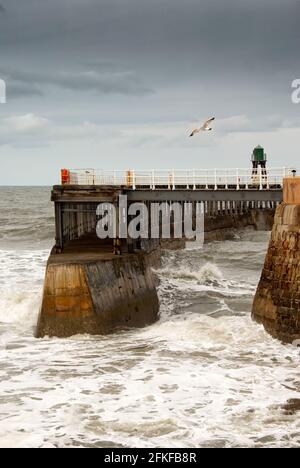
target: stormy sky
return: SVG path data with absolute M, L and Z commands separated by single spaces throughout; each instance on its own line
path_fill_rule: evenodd
M 129 0 L 0 0 L 0 78 L 7 83 L 7 104 L 0 104 L 0 184 L 50 184 L 57 183 L 60 167 L 93 167 L 109 169 L 154 169 L 225 167 L 249 167 L 252 149 L 259 143 L 266 147 L 270 166 L 299 166 L 300 106 L 291 102 L 291 82 L 300 77 L 299 57 L 300 43 L 300 1 L 294 0 Z M 189 130 L 214 114 L 216 118 L 215 130 L 192 139 L 188 138 Z

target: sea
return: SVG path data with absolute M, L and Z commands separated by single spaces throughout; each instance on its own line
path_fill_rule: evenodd
M 191 243 L 182 251 L 164 253 L 162 268 L 155 273 L 159 276 L 160 320 L 153 325 L 140 329 L 130 329 L 107 336 L 80 335 L 67 339 L 35 339 L 34 332 L 41 302 L 46 261 L 54 241 L 54 219 L 49 187 L 1 187 L 0 192 L 0 447 L 98 447 L 102 448 L 133 447 L 159 448 L 238 447 L 300 447 L 300 415 L 290 403 L 300 398 L 299 347 L 284 345 L 267 334 L 261 326 L 251 321 L 251 306 L 262 268 L 270 234 L 249 229 L 237 232 L 232 240 L 210 243 L 203 246 Z

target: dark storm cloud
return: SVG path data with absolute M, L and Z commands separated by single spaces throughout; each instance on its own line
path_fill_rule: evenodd
M 154 91 L 143 83 L 135 73 L 131 71 L 118 69 L 118 67 L 107 63 L 102 66 L 98 63 L 95 69 L 90 69 L 71 71 L 48 72 L 20 70 L 5 71 L 1 76 L 5 77 L 8 85 L 8 92 L 12 98 L 27 95 L 42 95 L 49 86 L 77 92 L 88 92 L 98 94 L 115 94 L 141 96 L 150 94 Z
M 0 79 L 5 79 L 7 86 L 7 104 L 0 107 L 0 183 L 35 183 L 43 173 L 45 183 L 53 182 L 61 166 L 98 166 L 100 162 L 106 169 L 136 167 L 145 168 L 219 166 L 234 167 L 249 162 L 252 147 L 258 143 L 272 147 L 272 165 L 296 164 L 298 160 L 299 120 L 299 107 L 291 103 L 291 82 L 299 76 L 300 25 L 300 2 L 295 0 L 33 0 L 0 0 Z M 187 136 L 192 128 L 211 115 L 217 115 L 215 131 L 192 141 Z M 39 144 L 49 145 L 47 152 L 34 149 Z
M 279 95 L 289 104 L 290 82 L 300 74 L 298 61 L 300 38 L 299 18 L 300 4 L 299 0 L 225 0 L 74 0 L 10 0 L 9 13 L 1 23 L 0 34 L 1 74 L 11 75 L 7 85 L 15 89 L 17 96 L 30 93 L 47 95 L 49 86 L 76 92 L 88 92 L 101 95 L 121 94 L 128 97 L 147 95 L 155 90 L 155 96 L 165 96 L 165 102 L 156 100 L 152 115 L 167 119 L 164 109 L 169 106 L 168 115 L 182 113 L 178 118 L 192 119 L 197 117 L 191 105 L 177 105 L 174 98 L 178 89 L 182 95 L 194 92 L 203 106 L 206 100 L 213 103 L 213 112 L 221 110 L 236 115 L 252 112 L 255 104 L 264 107 L 264 112 L 272 107 L 274 94 Z
M 150 0 L 73 0 L 29 0 L 22 2 L 11 0 L 11 13 L 9 21 L 0 31 L 1 45 L 14 45 L 18 40 L 20 48 L 30 45 L 33 51 L 56 52 L 71 50 L 71 56 L 66 56 L 66 60 L 73 59 L 83 51 L 91 56 L 109 56 L 140 59 L 143 63 L 157 58 L 157 66 L 166 66 L 168 62 L 176 60 L 178 67 L 193 64 L 204 71 L 222 64 L 216 62 L 223 61 L 222 65 L 258 67 L 262 65 L 267 68 L 273 64 L 295 60 L 300 34 L 298 26 L 299 2 L 295 0 L 288 0 L 284 2 L 277 0 L 252 1 L 238 0 L 212 0 L 208 2 L 203 0 Z
M 29 97 L 30 98 L 36 96 L 43 96 L 43 91 L 37 86 L 23 82 L 13 82 L 7 81 L 7 97 L 9 101 L 10 101 L 17 98 Z

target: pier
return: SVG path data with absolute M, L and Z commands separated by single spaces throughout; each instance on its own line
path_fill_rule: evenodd
M 251 225 L 258 229 L 271 229 L 275 210 L 282 201 L 284 177 L 293 177 L 294 169 L 272 169 L 256 166 L 251 169 L 188 171 L 105 171 L 86 169 L 61 171 L 61 184 L 53 187 L 52 198 L 55 209 L 56 240 L 47 265 L 42 306 L 36 332 L 36 337 L 51 336 L 65 337 L 80 333 L 107 334 L 119 328 L 143 326 L 155 322 L 159 316 L 159 302 L 156 289 L 156 279 L 151 267 L 160 266 L 161 248 L 184 248 L 186 239 L 181 236 L 164 239 L 159 225 L 158 234 L 154 239 L 149 232 L 148 237 L 133 240 L 127 234 L 130 208 L 133 203 L 140 203 L 150 208 L 154 203 L 171 213 L 171 206 L 174 202 L 182 208 L 178 224 L 183 223 L 187 209 L 193 221 L 200 203 L 205 224 L 205 240 L 222 240 L 236 229 Z M 114 238 L 100 239 L 97 232 L 99 217 L 97 209 L 100 204 L 116 209 L 118 226 Z M 120 239 L 121 217 L 125 218 L 125 237 Z M 127 202 L 120 212 L 120 198 Z M 151 214 L 147 223 L 152 224 Z M 175 220 L 170 216 L 174 228 Z
M 266 172 L 261 168 L 254 170 L 248 169 L 233 169 L 190 171 L 104 171 L 87 169 L 67 170 L 62 170 L 62 184 L 54 187 L 52 193 L 52 200 L 55 205 L 56 237 L 56 247 L 57 253 L 63 251 L 64 247 L 72 241 L 93 233 L 97 222 L 97 206 L 101 203 L 113 203 L 118 210 L 119 195 L 126 195 L 129 204 L 136 202 L 149 204 L 154 203 L 164 203 L 169 204 L 177 202 L 183 205 L 190 204 L 190 209 L 195 209 L 196 203 L 203 203 L 205 217 L 224 217 L 247 214 L 254 210 L 274 210 L 282 200 L 283 178 L 292 174 L 293 169 L 284 168 L 270 169 Z

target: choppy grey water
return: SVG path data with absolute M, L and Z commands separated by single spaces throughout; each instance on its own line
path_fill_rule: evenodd
M 283 346 L 265 333 L 261 326 L 251 322 L 250 315 L 251 304 L 267 248 L 268 234 L 249 231 L 238 233 L 233 241 L 216 242 L 199 249 L 193 244 L 184 251 L 165 254 L 163 267 L 158 273 L 160 278 L 161 318 L 159 322 L 145 329 L 128 331 L 105 337 L 79 336 L 64 340 L 52 339 L 37 340 L 32 337 L 39 309 L 46 260 L 53 241 L 53 212 L 47 188 L 0 188 L 0 446 L 43 447 L 93 446 L 102 447 L 225 447 L 254 446 L 297 447 L 300 442 L 300 426 L 299 413 L 289 414 L 282 407 L 290 399 L 300 398 L 299 350 L 291 346 Z

